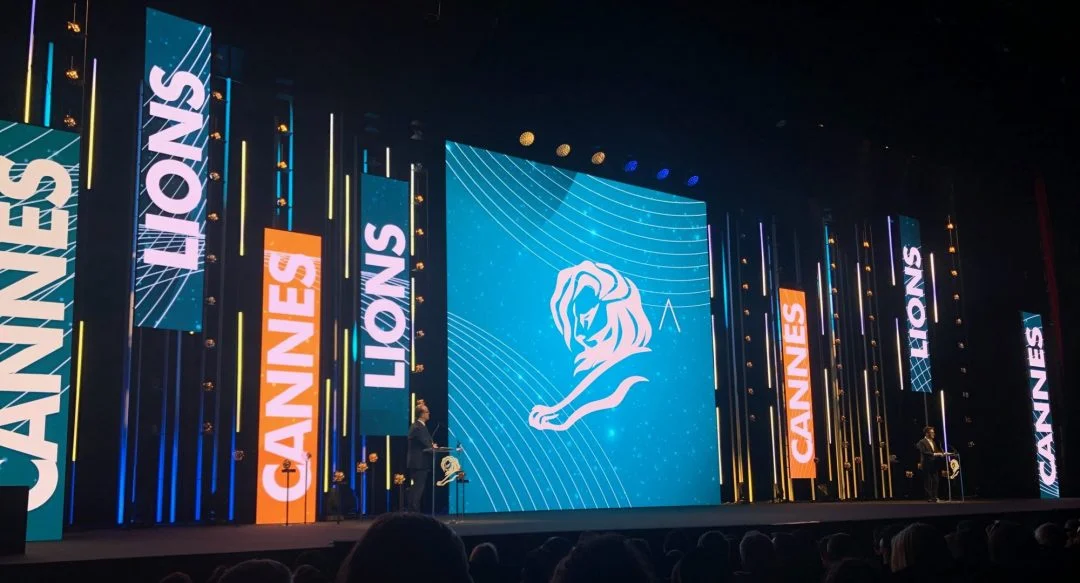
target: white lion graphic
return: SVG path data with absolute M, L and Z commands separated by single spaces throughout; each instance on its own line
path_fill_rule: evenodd
M 591 412 L 617 407 L 633 385 L 649 380 L 640 376 L 631 376 L 622 380 L 611 394 L 598 398 L 583 399 L 584 404 L 576 404 L 565 418 L 562 413 L 614 365 L 635 354 L 647 352 L 652 329 L 642 307 L 640 295 L 636 285 L 609 265 L 584 260 L 580 265 L 560 270 L 550 303 L 551 313 L 568 349 L 577 350 L 575 374 L 587 374 L 568 395 L 554 406 L 536 405 L 529 414 L 529 423 L 536 430 L 564 431 Z

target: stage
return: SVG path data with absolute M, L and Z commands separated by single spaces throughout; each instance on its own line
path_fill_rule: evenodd
M 443 516 L 462 537 L 478 543 L 481 538 L 597 531 L 642 531 L 681 528 L 691 529 L 760 527 L 769 531 L 787 526 L 891 520 L 908 522 L 924 518 L 931 520 L 967 516 L 1010 516 L 1022 521 L 1026 515 L 1046 514 L 1041 518 L 1063 520 L 1074 516 L 1060 513 L 1071 510 L 1080 516 L 1080 498 L 1069 499 L 975 500 L 936 503 L 905 501 L 864 502 L 768 503 L 698 507 L 587 511 L 540 512 L 472 515 L 458 522 Z M 203 555 L 241 555 L 322 548 L 358 540 L 370 523 L 370 519 L 292 525 L 184 526 L 101 530 L 71 533 L 61 542 L 29 543 L 25 557 L 0 557 L 0 565 L 23 565 Z

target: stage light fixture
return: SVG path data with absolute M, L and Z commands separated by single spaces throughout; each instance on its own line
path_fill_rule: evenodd
M 695 175 L 689 177 L 686 183 L 687 186 L 690 187 L 696 186 L 699 182 L 700 180 L 699 176 Z
M 833 237 L 829 237 L 828 240 L 828 244 L 833 245 L 831 244 L 835 244 L 835 240 Z
M 66 24 L 66 30 L 74 34 L 80 34 L 82 30 L 81 26 L 78 22 L 74 21 L 68 21 Z
M 948 252 L 951 253 L 956 253 L 956 249 L 955 246 L 950 245 L 948 248 Z
M 423 261 L 418 261 L 416 264 L 416 270 L 421 271 L 425 270 L 425 265 Z
M 950 272 L 951 276 L 955 277 L 958 276 L 958 271 L 955 269 L 951 269 Z
M 743 315 L 745 316 L 749 316 L 750 314 L 750 310 L 748 309 L 744 309 L 743 311 Z
M 950 221 L 947 225 L 947 229 L 949 230 L 953 230 L 954 228 L 954 224 L 951 222 Z
M 416 230 L 416 234 L 417 236 L 422 237 L 425 235 L 425 231 L 421 228 L 417 228 Z
M 65 71 L 65 75 L 69 80 L 76 81 L 78 80 L 80 76 L 78 70 L 72 67 Z
M 868 317 L 871 322 L 875 321 L 876 319 L 875 315 L 871 314 Z
M 740 259 L 741 264 L 746 265 L 748 264 L 748 259 L 745 257 L 744 257 Z
M 955 323 L 957 326 L 961 326 L 962 324 L 963 323 L 961 318 L 956 318 Z
M 420 194 L 415 195 L 415 200 L 416 204 L 422 204 L 424 201 L 424 196 Z
M 204 344 L 206 348 L 211 349 L 215 348 L 216 346 L 216 341 L 212 338 L 207 338 Z
M 565 157 L 569 155 L 571 151 L 571 146 L 565 143 L 560 145 L 556 148 L 556 155 L 559 157 Z
M 77 123 L 76 119 L 70 114 L 65 114 L 63 118 L 63 123 L 67 128 L 72 128 L 76 127 Z
M 286 134 L 289 132 L 289 128 L 287 124 L 283 123 L 279 123 L 276 127 L 277 132 L 282 134 Z
M 635 160 L 628 160 L 624 166 L 624 171 L 629 173 L 630 172 L 635 172 L 638 168 L 638 162 Z
M 864 265 L 864 271 L 869 272 L 871 272 L 871 267 L 870 265 L 866 265 L 865 267 Z
M 667 168 L 663 168 L 657 172 L 656 177 L 659 180 L 663 180 L 667 178 L 670 174 L 670 170 Z
M 285 208 L 288 204 L 288 200 L 284 197 L 279 197 L 276 201 L 276 205 L 280 208 Z
M 419 295 L 416 298 L 417 303 L 419 304 L 423 304 L 425 300 L 423 296 Z
M 218 131 L 214 131 L 209 134 L 209 137 L 213 140 L 218 141 L 222 140 L 222 133 Z
M 206 259 L 207 262 L 211 264 L 215 264 L 217 261 L 217 257 L 216 255 L 211 253 L 212 254 L 207 254 Z
M 422 364 L 417 364 L 415 367 L 414 372 L 419 373 L 423 373 L 425 369 L 424 365 Z
M 749 284 L 744 282 L 741 287 L 742 287 L 743 290 L 749 290 Z
M 863 241 L 863 248 L 869 248 L 870 246 L 870 245 L 869 241 Z
M 205 300 L 206 305 L 211 306 L 216 306 L 217 302 L 216 297 L 214 296 L 208 296 Z
M 606 154 L 602 151 L 596 151 L 591 157 L 591 163 L 595 165 L 599 165 L 603 164 L 606 158 Z
M 201 384 L 203 385 L 202 386 L 203 390 L 208 392 L 213 390 L 215 387 L 213 381 L 208 380 Z
M 207 214 L 207 219 L 211 222 L 217 222 L 220 218 L 217 212 L 211 212 Z
M 417 338 L 422 338 L 425 336 L 425 332 L 422 330 L 417 330 L 416 335 Z
M 281 160 L 276 165 L 279 170 L 283 170 L 288 169 L 288 164 L 285 160 Z
M 213 100 L 219 101 L 223 101 L 224 99 L 224 95 L 219 91 L 215 90 L 211 92 L 211 96 Z
M 233 460 L 236 461 L 241 461 L 243 460 L 245 456 L 245 452 L 242 450 L 234 450 L 232 456 Z
M 958 301 L 960 300 L 960 296 L 958 293 L 954 293 L 953 296 L 954 301 Z
M 525 147 L 529 147 L 535 143 L 535 136 L 533 132 L 529 131 L 524 131 L 519 136 L 519 144 Z
M 220 173 L 216 171 L 211 171 L 209 174 L 209 178 L 213 181 L 220 181 L 221 177 Z

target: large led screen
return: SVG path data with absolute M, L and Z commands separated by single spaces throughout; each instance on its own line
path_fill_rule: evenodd
M 80 136 L 75 134 L 0 120 L 0 486 L 29 486 L 27 540 L 60 540 L 63 525 L 71 393 L 72 329 L 79 174 Z
M 1060 494 L 1057 472 L 1053 422 L 1051 411 L 1049 383 L 1047 379 L 1047 363 L 1042 315 L 1033 313 L 1021 312 L 1024 331 L 1025 354 L 1028 365 L 1029 389 L 1032 402 L 1032 417 L 1040 493 L 1040 498 L 1058 498 Z
M 463 445 L 457 457 L 469 480 L 466 513 L 717 504 L 720 500 L 711 334 L 709 256 L 705 203 L 582 174 L 448 141 L 446 148 L 447 195 L 449 380 L 448 445 Z

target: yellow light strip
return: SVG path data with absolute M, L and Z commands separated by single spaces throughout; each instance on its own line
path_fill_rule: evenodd
M 416 366 L 415 333 L 415 313 L 416 309 L 415 300 L 415 278 L 410 278 L 410 315 L 409 317 L 410 321 L 409 325 L 410 329 L 410 346 L 409 348 L 411 364 L 410 372 L 415 372 Z
M 896 334 L 896 341 L 899 383 L 900 390 L 903 391 L 904 389 L 903 361 L 900 340 L 900 336 L 898 318 L 894 319 Z
M 92 60 L 92 72 L 91 85 L 90 108 L 89 131 L 87 159 L 87 190 L 92 189 L 94 165 L 94 159 L 96 128 L 96 97 L 97 75 L 97 58 Z
M 716 420 L 717 442 L 718 464 L 718 469 L 719 483 L 722 487 L 723 483 L 722 459 L 721 444 L 720 409 L 718 405 L 716 408 Z
M 72 462 L 77 461 L 78 440 L 81 396 L 82 373 L 84 338 L 84 321 L 79 321 L 78 334 L 78 344 L 76 366 L 75 393 L 74 419 L 73 434 L 72 457 Z
M 329 491 L 330 449 L 330 401 L 331 381 L 328 377 L 325 381 L 325 400 L 324 435 L 324 474 L 323 487 L 324 493 Z
M 240 209 L 239 232 L 239 254 L 242 258 L 245 254 L 245 237 L 246 215 L 247 177 L 247 142 L 245 140 L 241 142 L 241 166 L 240 189 Z
M 863 372 L 865 393 L 867 424 L 867 430 L 868 444 L 873 445 L 872 432 L 872 423 L 870 403 L 870 398 L 868 378 L 868 374 L 867 369 L 864 368 Z
M 416 394 L 411 392 L 411 398 L 410 419 L 410 423 L 416 419 Z
M 856 268 L 856 273 L 858 300 L 860 320 L 860 330 L 862 335 L 865 335 L 864 321 L 865 323 L 862 285 L 861 264 L 857 261 Z
M 345 358 L 344 358 L 343 391 L 343 412 L 342 417 L 343 437 L 348 437 L 349 385 L 349 363 L 350 359 L 349 340 L 349 330 L 346 326 L 343 331 L 344 333 L 344 342 L 343 347 Z
M 935 324 L 938 323 L 938 309 L 936 291 L 936 274 L 934 254 L 932 252 L 929 254 L 931 275 L 932 291 L 933 319 Z
M 236 367 L 237 371 L 236 382 L 236 420 L 235 418 L 236 434 L 241 431 L 242 388 L 243 374 L 243 312 L 237 312 L 237 352 Z
M 716 343 L 715 320 L 715 315 L 711 315 L 711 327 L 712 357 L 714 385 L 714 391 L 718 391 L 719 384 L 718 383 L 718 372 L 717 360 Z
M 34 49 L 34 32 L 36 13 L 36 3 L 32 6 L 29 49 L 26 73 L 26 80 L 24 108 L 24 124 L 30 124 L 31 108 L 32 80 L 33 47 Z
M 344 254 L 345 259 L 344 274 L 344 279 L 349 279 L 350 275 L 350 175 L 345 173 L 345 187 L 344 200 L 345 226 L 344 241 L 345 245 Z
M 410 236 L 410 257 L 415 256 L 415 214 L 414 210 L 415 200 L 415 164 L 410 164 L 410 171 L 409 194 L 410 198 L 409 207 L 410 216 L 409 220 Z
M 768 311 L 764 314 L 765 326 L 764 324 L 765 339 L 765 361 L 767 369 L 767 373 L 766 377 L 767 383 L 767 388 L 771 389 L 773 385 L 772 380 L 772 371 L 770 343 L 769 325 L 768 318 Z
M 391 456 L 390 437 L 388 434 L 386 437 L 386 448 L 385 452 L 386 456 L 385 470 L 386 482 L 386 488 L 388 492 L 391 488 L 391 481 L 390 460 Z
M 391 152 L 390 147 L 386 147 L 386 161 L 385 168 L 386 178 L 391 178 Z
M 333 220 L 334 194 L 334 114 L 331 112 L 329 123 L 329 145 L 328 196 L 328 220 Z

